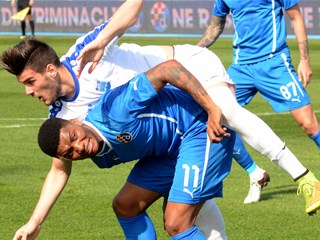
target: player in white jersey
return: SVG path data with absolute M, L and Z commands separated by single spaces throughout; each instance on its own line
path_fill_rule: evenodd
M 212 20 L 198 45 L 206 47 L 210 47 L 218 38 L 223 31 L 227 15 L 232 14 L 235 30 L 233 48 L 234 55 L 232 65 L 228 68 L 228 73 L 237 86 L 236 92 L 237 100 L 241 105 L 248 104 L 258 91 L 266 99 L 276 112 L 289 111 L 301 127 L 316 144 L 320 149 L 320 131 L 318 121 L 312 109 L 309 97 L 305 89 L 311 78 L 312 72 L 310 65 L 308 49 L 308 41 L 303 18 L 299 8 L 298 0 L 283 1 L 279 0 L 259 0 L 250 2 L 226 0 L 216 0 L 212 13 Z M 255 177 L 260 170 L 255 165 L 239 137 L 237 138 L 235 148 L 239 153 L 236 160 L 250 174 L 251 184 L 249 193 L 244 203 L 254 202 L 259 199 L 260 191 L 258 183 L 259 178 Z M 300 59 L 297 74 L 291 62 L 290 52 L 286 40 L 286 27 L 284 13 L 285 11 L 292 22 L 297 41 L 299 45 Z M 306 213 L 313 212 L 313 201 L 310 201 L 310 197 L 320 199 L 316 192 L 320 185 L 315 183 L 313 178 L 309 178 L 299 189 L 298 193 L 303 194 L 306 200 Z M 300 177 L 309 173 L 300 171 L 292 176 L 295 181 L 299 181 Z

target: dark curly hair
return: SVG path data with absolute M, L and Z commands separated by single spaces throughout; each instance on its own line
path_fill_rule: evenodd
M 46 154 L 52 157 L 57 157 L 57 150 L 59 145 L 60 139 L 60 131 L 62 127 L 66 126 L 69 122 L 69 121 L 64 119 L 58 118 L 50 118 L 45 121 L 41 126 L 38 133 L 38 144 L 41 150 Z
M 29 68 L 37 72 L 42 73 L 45 71 L 48 64 L 52 64 L 58 67 L 61 66 L 60 60 L 55 51 L 46 43 L 33 38 L 26 38 L 14 47 L 10 48 L 2 53 L 0 60 L 0 70 L 4 69 L 8 71 L 8 72 L 17 76 L 21 74 L 24 70 Z

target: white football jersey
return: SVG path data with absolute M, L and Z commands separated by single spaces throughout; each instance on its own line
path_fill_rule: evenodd
M 123 84 L 130 80 L 138 74 L 148 71 L 151 68 L 168 59 L 167 52 L 162 48 L 158 46 L 141 46 L 134 44 L 129 44 L 125 43 L 118 46 L 118 38 L 115 38 L 105 49 L 104 54 L 96 68 L 90 75 L 88 72 L 89 64 L 85 67 L 79 79 L 77 79 L 75 73 L 77 66 L 76 60 L 81 50 L 97 36 L 102 29 L 106 26 L 107 22 L 80 38 L 76 42 L 60 60 L 73 76 L 76 89 L 74 96 L 70 99 L 60 98 L 50 107 L 49 117 L 57 117 L 67 119 L 76 119 L 83 121 L 88 112 L 97 104 L 101 96 L 107 91 Z M 211 51 L 207 49 L 192 45 L 184 44 L 186 45 L 174 45 L 173 57 L 188 69 L 203 85 L 207 90 L 216 83 L 222 81 L 233 83 L 226 72 L 219 58 Z
M 83 48 L 94 39 L 107 23 L 105 23 L 86 35 L 78 39 L 65 55 L 60 59 L 62 64 L 72 73 L 76 89 L 75 94 L 71 99 L 64 98 L 60 98 L 49 108 L 49 117 L 57 117 L 67 119 L 77 119 L 82 121 L 90 110 L 95 106 L 105 91 L 112 89 L 127 82 L 139 73 L 144 72 L 161 62 L 166 61 L 166 54 L 162 49 L 155 46 L 141 47 L 135 44 L 123 44 L 117 46 L 118 38 L 114 39 L 105 49 L 104 55 L 94 71 L 90 75 L 88 72 L 89 65 L 88 63 L 78 80 L 75 73 L 77 66 L 76 59 Z

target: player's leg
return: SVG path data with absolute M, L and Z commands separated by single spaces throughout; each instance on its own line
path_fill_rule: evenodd
M 35 36 L 35 25 L 32 15 L 32 7 L 30 7 L 29 11 L 26 17 L 28 19 L 30 26 L 32 36 Z
M 162 196 L 166 197 L 169 193 L 173 178 L 175 165 L 176 162 L 172 159 L 166 160 L 154 158 L 150 159 L 146 158 L 138 161 L 130 172 L 126 183 L 119 193 L 118 193 L 113 202 L 113 207 L 118 219 L 127 239 L 156 239 L 156 234 L 152 223 L 146 212 L 147 208 L 154 202 Z
M 234 130 L 253 148 L 274 162 L 278 164 L 280 160 L 287 161 L 292 161 L 290 165 L 294 165 L 295 167 L 289 170 L 289 174 L 294 178 L 298 175 L 304 173 L 306 170 L 285 145 L 283 141 L 276 135 L 268 125 L 257 116 L 240 106 L 235 99 L 232 90 L 226 87 L 214 87 L 214 88 L 207 90 L 217 104 L 222 110 L 224 117 L 224 124 Z M 284 158 L 285 155 L 288 159 Z
M 25 20 L 21 21 L 20 22 L 21 31 L 22 35 L 20 37 L 21 39 L 25 38 L 26 34 L 26 24 Z M 17 12 L 18 12 L 22 10 L 28 6 L 26 5 L 21 3 L 17 3 Z
M 299 186 L 298 195 L 303 195 L 306 201 L 306 213 L 311 214 L 315 213 L 316 211 L 320 209 L 320 183 L 317 179 L 312 172 L 308 172 L 300 176 L 295 179 Z M 292 115 L 302 128 L 310 137 L 316 144 L 319 149 L 320 147 L 320 133 L 318 121 L 312 109 L 311 104 L 310 104 L 292 111 L 291 112 Z
M 170 235 L 170 239 L 174 240 L 175 239 L 180 240 L 184 239 L 197 240 L 206 240 L 205 236 L 201 232 L 195 225 L 195 220 L 199 212 L 202 205 L 201 203 L 195 204 L 186 204 L 168 201 L 167 203 L 164 217 L 165 221 L 165 228 L 169 235 Z
M 203 205 L 196 219 L 195 224 L 201 232 L 206 238 L 208 240 L 226 240 L 227 238 L 224 220 L 221 212 L 219 208 L 214 199 L 208 199 Z M 165 211 L 166 207 L 167 200 L 165 197 L 163 205 L 163 211 Z
M 319 149 L 320 147 L 320 135 L 319 124 L 316 116 L 312 109 L 311 104 L 309 104 L 300 108 L 293 110 L 290 111 L 292 115 L 294 118 L 302 128 L 316 144 Z
M 223 65 L 218 57 L 211 51 L 207 49 L 189 45 L 179 45 L 175 47 L 175 53 L 174 58 L 180 62 L 203 84 L 206 89 L 212 84 L 224 81 L 232 83 Z M 255 202 L 260 199 L 261 191 L 261 186 L 265 186 L 270 178 L 267 172 L 258 167 L 249 154 L 240 138 L 236 140 L 234 151 L 234 158 L 243 169 L 249 174 L 250 180 L 250 188 L 249 193 L 244 202 L 249 203 Z M 242 98 L 251 100 L 251 98 L 255 95 L 256 91 L 253 84 L 248 79 L 246 83 L 246 88 L 241 91 L 243 96 Z
M 143 240 L 147 239 L 149 240 L 156 239 L 156 235 L 154 227 L 146 212 L 147 208 L 154 202 L 162 196 L 167 197 L 169 193 L 172 184 L 176 161 L 174 159 L 147 158 L 137 161 L 129 175 L 126 183 L 119 193 L 117 195 L 113 202 L 113 207 L 118 219 L 127 239 L 139 239 Z
M 257 202 L 260 200 L 261 195 L 261 191 L 263 187 L 267 186 L 268 182 L 270 182 L 270 177 L 268 173 L 263 169 L 258 166 L 257 165 L 253 160 L 247 150 L 242 140 L 237 133 L 233 154 L 233 157 L 240 166 L 246 171 L 249 176 L 250 184 L 250 186 L 248 194 L 244 200 L 244 204 L 248 204 L 252 203 Z
M 210 199 L 205 202 L 200 211 L 197 218 L 195 223 L 198 227 L 200 231 L 204 234 L 207 240 L 226 240 L 227 238 L 225 226 L 223 217 L 218 206 L 217 205 L 214 199 Z
M 22 35 L 20 37 L 20 38 L 24 38 L 26 35 L 26 24 L 25 20 L 21 21 L 20 22 L 21 31 Z
M 113 209 L 117 216 L 122 217 L 133 217 L 138 215 L 145 211 L 149 206 L 161 197 L 161 194 L 141 187 L 130 182 L 126 182 L 122 188 L 116 196 L 113 201 Z
M 127 181 L 113 201 L 113 209 L 117 216 L 118 221 L 120 225 L 123 230 L 126 239 L 142 239 L 140 240 L 147 239 L 156 239 L 156 233 L 152 222 L 148 215 L 147 216 L 146 210 L 151 204 L 161 197 L 161 194 L 142 188 Z
M 240 139 L 239 135 L 236 140 L 235 145 L 234 158 L 239 165 L 249 174 L 250 181 L 249 182 L 250 186 L 248 195 L 244 200 L 245 204 L 256 202 L 260 200 L 261 192 L 262 188 L 266 186 L 270 180 L 270 177 L 268 173 L 257 165 L 251 157 L 244 144 L 241 137 Z M 236 98 L 238 103 L 242 106 L 247 105 L 253 98 L 257 92 L 254 81 L 254 75 L 253 77 L 245 66 L 241 66 L 232 64 L 228 70 L 228 73 L 232 79 L 236 84 Z
M 298 195 L 303 195 L 306 201 L 306 213 L 311 214 L 315 213 L 316 211 L 320 209 L 320 183 L 311 171 L 307 173 L 300 176 L 295 179 L 299 186 Z M 304 130 L 316 144 L 319 149 L 320 147 L 320 133 L 318 121 L 312 109 L 311 104 L 305 106 L 295 110 L 291 110 L 291 114 Z

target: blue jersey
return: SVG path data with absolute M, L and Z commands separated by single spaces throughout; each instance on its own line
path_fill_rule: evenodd
M 231 12 L 233 18 L 235 30 L 233 44 L 234 55 L 233 60 L 233 64 L 246 64 L 261 61 L 269 58 L 280 51 L 287 48 L 286 39 L 286 27 L 283 13 L 283 9 L 289 9 L 299 2 L 299 0 L 257 0 L 253 1 L 243 0 L 239 1 L 233 0 L 215 0 L 215 5 L 213 9 L 213 15 L 220 16 L 225 16 Z
M 226 138 L 219 144 L 212 144 L 208 138 L 206 131 L 207 113 L 186 93 L 172 86 L 166 86 L 158 94 L 143 72 L 124 85 L 106 92 L 94 109 L 90 111 L 84 122 L 95 128 L 105 141 L 103 151 L 91 159 L 100 167 L 111 167 L 117 164 L 139 159 L 133 170 L 128 177 L 128 181 L 143 188 L 158 192 L 167 197 L 169 201 L 190 204 L 196 204 L 213 198 L 222 196 L 222 181 L 229 174 L 231 166 L 234 137 Z
M 144 73 L 139 75 L 126 84 L 112 90 L 106 92 L 95 108 L 90 111 L 85 121 L 91 123 L 103 136 L 106 140 L 104 151 L 92 159 L 100 167 L 109 167 L 122 162 L 126 162 L 151 156 L 157 157 L 162 156 L 177 156 L 179 147 L 185 133 L 194 129 L 206 131 L 207 114 L 188 94 L 172 86 L 167 86 L 157 94 Z

